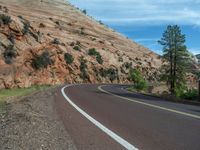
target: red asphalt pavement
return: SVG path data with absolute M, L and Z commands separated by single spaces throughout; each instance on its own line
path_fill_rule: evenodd
M 136 147 L 141 150 L 200 150 L 200 119 L 187 116 L 136 103 L 102 92 L 98 90 L 98 85 L 82 84 L 84 85 L 74 85 L 66 88 L 65 93 L 70 99 L 74 103 L 84 111 L 109 129 Z M 70 134 L 78 150 L 115 150 L 126 149 L 119 144 L 105 133 L 89 121 L 65 100 L 59 88 L 56 97 L 56 108 L 62 119 L 67 130 Z M 120 88 L 124 86 L 116 85 L 107 85 L 102 89 L 121 96 L 151 104 L 200 116 L 200 107 L 182 104 L 168 102 L 155 98 L 149 97 L 127 92 Z

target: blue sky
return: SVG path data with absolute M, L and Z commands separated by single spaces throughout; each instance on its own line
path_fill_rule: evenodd
M 200 0 L 68 0 L 73 4 L 81 9 L 86 9 L 88 14 L 96 19 L 96 20 L 100 20 L 115 30 L 154 51 L 157 53 L 162 54 L 162 49 L 157 42 L 162 36 L 163 31 L 165 30 L 167 25 L 172 24 L 178 24 L 181 28 L 183 33 L 186 34 L 186 44 L 189 50 L 190 51 L 195 54 L 200 54 Z

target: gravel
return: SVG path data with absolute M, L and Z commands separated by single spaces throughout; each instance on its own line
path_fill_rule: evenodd
M 6 113 L 0 116 L 0 150 L 14 149 L 15 150 L 27 150 L 25 149 L 34 150 L 77 150 L 73 142 L 68 133 L 65 129 L 63 124 L 56 112 L 55 106 L 54 105 L 55 101 L 54 96 L 55 96 L 56 88 L 53 88 L 48 90 L 38 92 L 32 95 L 28 96 L 17 102 L 7 104 L 6 109 Z

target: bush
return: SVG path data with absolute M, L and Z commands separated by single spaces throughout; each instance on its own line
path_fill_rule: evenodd
M 13 45 L 9 45 L 5 50 L 3 54 L 5 61 L 7 64 L 11 64 L 14 57 L 15 58 L 17 55 L 16 48 L 15 50 Z
M 188 90 L 180 95 L 180 98 L 190 100 L 194 100 L 198 99 L 198 90 L 196 89 L 188 89 Z
M 89 48 L 88 55 L 95 56 L 96 56 L 96 59 L 99 64 L 102 64 L 103 62 L 102 56 L 101 56 L 99 52 L 97 52 L 95 48 L 91 48 L 90 50 Z
M 72 48 L 77 51 L 81 51 L 80 47 L 77 45 Z
M 107 75 L 111 81 L 111 82 L 118 78 L 118 70 L 113 68 L 109 68 L 106 72 L 107 72 Z
M 147 88 L 147 83 L 146 82 L 139 71 L 140 70 L 135 69 L 131 69 L 129 73 L 129 79 L 134 82 L 134 88 L 139 91 L 144 90 Z
M 60 42 L 58 38 L 53 38 L 55 39 L 51 42 L 54 44 L 58 44 L 56 45 L 60 44 Z
M 29 31 L 30 25 L 27 21 L 25 24 L 24 22 L 24 27 L 22 31 L 23 35 L 26 35 Z
M 99 64 L 103 64 L 103 60 L 100 54 L 98 54 L 97 56 L 96 54 L 96 59 Z
M 85 14 L 87 14 L 87 10 L 85 9 L 81 11 Z
M 11 32 L 8 36 L 8 38 L 13 45 L 15 42 L 15 35 L 12 33 Z
M 109 78 L 111 82 L 115 80 L 116 79 L 118 79 L 118 70 L 113 68 L 106 69 L 103 68 L 99 69 L 99 71 L 100 76 L 101 76 L 105 78 L 108 77 Z
M 71 42 L 70 45 L 71 46 L 73 47 L 75 44 L 74 42 Z
M 131 69 L 132 67 L 132 62 L 128 63 L 130 62 L 126 62 L 122 65 L 127 69 Z
M 1 20 L 4 25 L 8 25 L 12 22 L 11 17 L 3 14 L 1 14 L 0 17 Z
M 48 51 L 47 50 L 45 51 L 40 55 L 38 56 L 34 56 L 36 57 L 32 59 L 32 67 L 37 70 L 43 68 L 47 68 L 48 65 L 52 65 L 53 64 L 53 60 L 51 59 Z
M 86 71 L 87 67 L 87 63 L 86 65 L 87 61 L 82 57 L 81 56 L 80 63 L 80 67 L 79 67 L 81 72 L 80 77 L 85 80 L 86 79 L 90 78 L 89 77 L 87 73 L 87 69 Z
M 123 58 L 122 57 L 118 57 L 118 61 L 121 62 L 123 62 Z
M 102 77 L 106 77 L 107 75 L 107 70 L 103 68 L 101 68 L 99 69 L 99 73 Z
M 88 55 L 92 55 L 90 56 L 94 55 L 94 56 L 98 54 L 99 54 L 96 50 L 95 48 L 92 48 L 88 50 Z
M 65 53 L 64 56 L 64 58 L 67 64 L 72 64 L 74 60 L 73 56 L 71 54 L 67 53 Z

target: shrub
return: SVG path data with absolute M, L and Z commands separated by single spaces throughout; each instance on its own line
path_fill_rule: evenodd
M 80 41 L 76 41 L 76 45 L 80 46 L 81 45 Z
M 53 60 L 51 59 L 48 51 L 47 50 L 45 51 L 41 54 L 42 55 L 36 56 L 32 59 L 32 67 L 37 70 L 43 68 L 47 68 L 48 65 L 52 65 L 53 64 Z
M 103 62 L 102 56 L 101 56 L 99 52 L 97 52 L 95 48 L 91 48 L 90 50 L 89 48 L 88 54 L 92 56 L 96 56 L 96 59 L 99 64 L 102 64 Z
M 107 75 L 107 70 L 103 69 L 105 68 L 101 68 L 99 69 L 99 73 L 102 77 L 106 77 Z
M 77 45 L 72 48 L 77 51 L 81 51 L 80 47 Z
M 25 35 L 29 32 L 30 24 L 27 22 L 24 23 L 24 28 L 22 30 L 23 35 Z
M 87 10 L 85 8 L 82 12 L 85 14 L 87 14 Z
M 84 35 L 85 34 L 84 31 L 84 27 L 81 27 L 80 31 L 81 30 L 80 34 Z
M 102 68 L 100 70 L 99 68 L 99 73 L 102 77 L 106 78 L 104 77 L 108 77 L 109 78 L 111 82 L 118 78 L 118 70 L 113 68 L 106 69 Z
M 106 72 L 107 72 L 107 75 L 111 81 L 111 82 L 118 78 L 118 70 L 113 68 L 109 68 Z
M 90 56 L 95 55 L 99 54 L 96 50 L 95 48 L 91 48 L 90 50 L 89 48 L 88 55 L 92 55 Z
M 132 62 L 128 63 L 130 62 L 126 62 L 122 65 L 127 69 L 131 69 L 132 65 Z
M 13 33 L 10 33 L 8 36 L 8 38 L 13 45 L 15 42 L 15 37 Z
M 180 98 L 190 100 L 194 100 L 198 99 L 198 90 L 196 89 L 188 89 L 188 90 L 180 95 Z
M 70 45 L 71 46 L 73 47 L 75 44 L 74 42 L 71 42 Z
M 54 44 L 58 44 L 56 45 L 60 44 L 60 42 L 58 38 L 53 38 L 55 39 L 51 42 Z
M 138 90 L 138 91 L 145 90 L 147 87 L 147 83 L 146 82 L 139 71 L 140 70 L 135 69 L 131 69 L 129 73 L 129 79 L 134 82 L 134 88 Z
M 86 65 L 87 61 L 82 57 L 81 56 L 80 63 L 80 67 L 79 67 L 81 72 L 80 77 L 85 80 L 86 79 L 90 78 L 89 77 L 86 69 L 87 69 L 87 63 Z
M 1 20 L 4 25 L 8 25 L 12 22 L 11 17 L 3 14 L 1 14 L 0 17 Z
M 103 60 L 100 54 L 98 54 L 97 56 L 96 54 L 96 59 L 99 64 L 103 64 Z
M 7 46 L 3 54 L 5 61 L 7 64 L 11 64 L 14 57 L 15 58 L 17 55 L 16 48 L 15 50 L 13 45 L 9 45 L 8 48 Z
M 123 58 L 121 57 L 119 57 L 118 60 L 119 62 L 123 62 Z
M 74 60 L 73 56 L 71 54 L 67 53 L 65 53 L 64 56 L 64 58 L 67 64 L 72 64 Z

